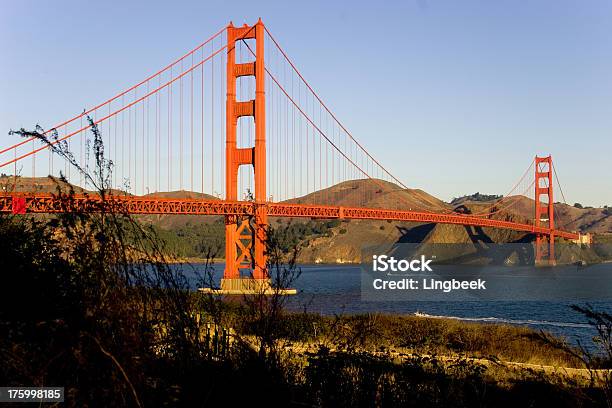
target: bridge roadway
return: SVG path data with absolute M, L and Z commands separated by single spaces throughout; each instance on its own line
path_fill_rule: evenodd
M 577 233 L 525 224 L 467 215 L 385 209 L 278 203 L 267 203 L 259 204 L 251 202 L 237 201 L 159 198 L 131 196 L 114 196 L 106 201 L 106 209 L 136 214 L 171 214 L 194 215 L 254 215 L 256 206 L 266 205 L 268 215 L 274 217 L 293 217 L 337 219 L 391 220 L 398 221 L 447 224 L 487 227 L 550 235 L 576 241 L 581 237 Z M 74 195 L 73 207 L 67 208 L 65 200 L 60 200 L 53 194 L 13 194 L 0 195 L 0 213 L 56 213 L 72 211 L 100 211 L 101 200 L 98 196 Z

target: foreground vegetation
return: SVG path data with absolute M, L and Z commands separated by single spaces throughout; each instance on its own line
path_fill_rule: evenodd
M 96 249 L 113 238 L 102 234 L 85 218 L 69 226 L 88 233 L 73 235 L 69 247 L 57 233 L 58 225 L 45 225 L 29 219 L 4 217 L 0 223 L 1 258 L 12 272 L 2 290 L 0 356 L 5 363 L 0 368 L 0 382 L 9 385 L 53 385 L 66 387 L 68 406 L 219 406 L 259 401 L 271 406 L 491 406 L 605 406 L 605 384 L 596 376 L 570 376 L 529 367 L 504 365 L 505 360 L 561 366 L 588 367 L 579 350 L 568 351 L 548 342 L 529 329 L 412 317 L 373 315 L 323 317 L 312 313 L 285 313 L 282 296 L 255 296 L 232 302 L 188 291 L 180 275 L 153 263 L 145 279 L 126 254 L 130 269 L 114 254 L 104 258 Z M 294 265 L 271 265 L 281 279 L 296 273 Z M 592 368 L 609 367 L 609 359 Z

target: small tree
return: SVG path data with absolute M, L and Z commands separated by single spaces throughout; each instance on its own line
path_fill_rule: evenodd
M 141 406 L 153 396 L 151 383 L 160 383 L 160 378 L 150 369 L 164 358 L 179 370 L 187 370 L 202 352 L 197 323 L 192 311 L 192 297 L 181 269 L 173 266 L 162 241 L 158 239 L 153 230 L 137 222 L 120 202 L 114 199 L 110 181 L 114 163 L 105 158 L 102 138 L 96 124 L 88 117 L 91 130 L 86 144 L 93 154 L 94 165 L 92 169 L 76 161 L 65 142 L 60 142 L 55 131 L 49 138 L 39 126 L 33 131 L 20 130 L 10 133 L 39 140 L 81 173 L 95 192 L 78 198 L 62 174 L 55 196 L 62 211 L 57 216 L 35 219 L 25 217 L 3 216 L 0 223 L 2 270 L 22 270 L 22 274 L 5 276 L 0 299 L 12 303 L 0 309 L 0 378 L 4 384 L 38 385 L 57 384 L 66 385 L 66 398 L 72 405 Z M 60 185 L 68 186 L 67 192 Z

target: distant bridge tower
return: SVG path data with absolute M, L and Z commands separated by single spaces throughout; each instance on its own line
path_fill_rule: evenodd
M 254 197 L 256 209 L 254 219 L 246 216 L 232 215 L 225 216 L 226 264 L 221 289 L 229 291 L 245 291 L 247 284 L 268 282 L 266 267 L 266 246 L 267 210 L 265 206 L 266 196 L 266 150 L 264 37 L 265 32 L 263 23 L 261 19 L 253 26 L 234 27 L 231 21 L 227 28 L 227 84 L 226 107 L 226 201 L 238 201 L 238 171 L 240 166 L 252 164 L 254 173 Z M 255 124 L 255 145 L 251 147 L 237 147 L 237 125 L 239 117 L 253 117 Z M 255 76 L 255 92 L 254 99 L 243 101 L 236 101 L 236 93 L 237 77 Z M 255 61 L 236 63 L 236 43 L 243 40 L 255 39 Z M 249 272 L 256 281 L 248 278 L 241 278 L 241 270 Z
M 550 235 L 538 233 L 536 231 L 535 254 L 536 265 L 545 262 L 544 257 L 546 257 L 547 262 L 552 265 L 555 265 L 554 235 L 554 211 L 552 165 L 552 156 L 544 157 L 535 156 L 535 214 L 534 225 L 536 228 L 541 227 L 548 227 L 550 230 Z

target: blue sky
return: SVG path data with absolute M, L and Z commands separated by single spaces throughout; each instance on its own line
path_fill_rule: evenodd
M 423 189 L 443 199 L 474 192 L 505 194 L 536 154 L 552 154 L 568 201 L 598 206 L 612 203 L 611 161 L 612 137 L 612 2 L 600 0 L 480 1 L 467 0 L 255 2 L 229 1 L 35 1 L 23 0 L 4 4 L 0 19 L 0 49 L 4 58 L 0 70 L 0 132 L 37 123 L 50 126 L 142 79 L 203 40 L 232 19 L 234 23 L 253 22 L 260 16 L 330 107 L 364 145 L 408 185 Z

